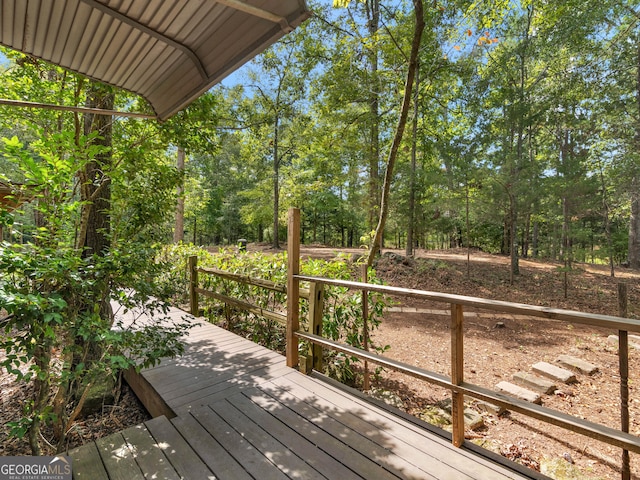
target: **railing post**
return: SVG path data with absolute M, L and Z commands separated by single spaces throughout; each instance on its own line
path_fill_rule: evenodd
M 369 351 L 369 336 L 368 327 L 369 313 L 368 294 L 368 290 L 363 289 L 362 294 L 363 329 L 363 348 L 365 351 Z M 363 390 L 367 391 L 370 390 L 370 378 L 368 362 L 366 359 L 364 362 Z M 368 265 L 364 264 L 362 268 L 362 279 L 363 283 L 368 283 Z
M 322 336 L 324 299 L 324 284 L 313 282 L 310 284 L 309 297 L 308 328 L 308 332 L 318 336 Z M 309 374 L 313 368 L 317 371 L 322 371 L 323 356 L 322 347 L 310 342 L 308 354 L 311 360 L 305 363 L 305 373 Z
M 629 394 L 628 381 L 629 373 L 628 350 L 628 333 L 625 329 L 618 332 L 619 342 L 619 362 L 620 384 L 621 408 L 621 432 L 629 433 Z M 618 283 L 619 317 L 627 317 L 627 285 L 624 283 Z M 628 480 L 631 478 L 630 471 L 630 459 L 628 450 L 623 449 L 622 454 L 622 461 L 621 476 L 622 480 Z
M 288 247 L 287 286 L 287 317 L 286 340 L 286 364 L 290 367 L 297 367 L 299 362 L 298 339 L 294 334 L 299 328 L 299 280 L 293 277 L 299 274 L 300 262 L 300 210 L 296 208 L 290 208 L 288 214 Z
M 197 257 L 198 256 L 193 255 L 188 258 L 189 280 L 190 313 L 195 316 L 199 316 L 199 301 L 197 289 L 198 285 Z
M 463 371 L 464 367 L 463 344 L 463 307 L 459 304 L 451 304 L 451 382 L 455 385 L 460 385 L 464 379 Z M 454 446 L 459 447 L 464 443 L 465 434 L 464 411 L 464 394 L 454 388 L 452 392 L 452 442 Z

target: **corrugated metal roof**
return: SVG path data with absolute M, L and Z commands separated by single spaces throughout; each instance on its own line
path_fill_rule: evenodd
M 0 0 L 0 43 L 9 47 L 48 61 L 100 81 L 137 93 L 148 100 L 160 121 L 168 118 L 308 18 L 309 13 L 304 0 Z

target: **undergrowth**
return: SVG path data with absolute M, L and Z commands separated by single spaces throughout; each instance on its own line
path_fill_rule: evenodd
M 179 286 L 176 290 L 183 293 L 174 299 L 177 304 L 188 304 L 189 278 L 187 264 L 189 256 L 197 255 L 199 267 L 213 268 L 255 279 L 267 280 L 286 287 L 287 261 L 286 252 L 272 254 L 253 252 L 239 252 L 234 249 L 220 249 L 216 254 L 189 244 L 169 245 L 162 252 L 161 260 L 174 266 L 165 276 L 164 281 L 169 285 Z M 360 348 L 364 347 L 364 321 L 362 309 L 363 295 L 359 290 L 350 290 L 345 287 L 326 286 L 324 290 L 324 303 L 322 336 Z M 281 353 L 285 351 L 285 327 L 281 323 L 213 299 L 201 299 L 200 306 L 205 316 L 210 321 L 253 341 Z M 286 314 L 286 293 L 201 273 L 198 284 L 202 288 L 281 314 Z M 352 261 L 348 255 L 338 255 L 334 260 L 305 259 L 301 261 L 301 274 L 344 280 L 357 280 L 362 268 L 361 264 Z M 346 384 L 354 386 L 359 383 L 356 365 L 358 359 L 341 353 L 325 350 L 323 354 L 324 373 Z M 369 333 L 379 326 L 389 299 L 371 291 L 368 295 L 369 312 L 368 327 Z M 301 328 L 307 329 L 308 301 L 300 300 L 300 316 Z M 381 283 L 372 268 L 368 270 L 368 283 Z M 372 345 L 369 339 L 369 349 L 382 353 L 389 346 Z M 308 345 L 301 341 L 300 351 L 303 356 L 308 349 Z M 309 288 L 308 282 L 301 282 L 301 289 Z

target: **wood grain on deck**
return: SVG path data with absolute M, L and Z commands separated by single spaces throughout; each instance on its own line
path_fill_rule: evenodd
M 74 462 L 74 478 L 117 478 L 254 479 L 453 479 L 458 480 L 489 479 L 494 480 L 536 478 L 535 473 L 525 474 L 470 451 L 453 447 L 448 439 L 434 433 L 418 420 L 399 415 L 393 409 L 369 402 L 366 397 L 326 380 L 320 375 L 307 376 L 285 366 L 285 357 L 196 318 L 197 325 L 185 340 L 185 354 L 179 358 L 164 361 L 157 367 L 141 371 L 142 383 L 167 405 L 173 418 L 160 417 L 70 452 Z M 171 312 L 174 317 L 184 313 Z

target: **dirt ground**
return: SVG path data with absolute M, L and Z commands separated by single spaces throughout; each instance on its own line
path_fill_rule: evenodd
M 617 344 L 607 338 L 617 332 L 537 318 L 497 314 L 493 311 L 466 311 L 464 357 L 466 382 L 493 389 L 501 381 L 509 381 L 517 371 L 531 372 L 531 365 L 541 361 L 554 363 L 559 355 L 566 354 L 581 358 L 599 367 L 599 372 L 591 376 L 577 374 L 577 383 L 569 385 L 560 384 L 554 394 L 542 396 L 544 406 L 614 428 L 620 426 L 620 381 L 618 366 Z M 640 274 L 627 270 L 618 270 L 612 279 L 608 267 L 579 264 L 568 277 L 567 298 L 564 298 L 564 276 L 556 264 L 546 262 L 520 261 L 520 275 L 509 285 L 509 258 L 473 252 L 467 269 L 466 251 L 458 254 L 450 252 L 421 252 L 413 262 L 389 254 L 381 259 L 377 266 L 378 275 L 392 285 L 603 314 L 618 315 L 617 284 L 621 282 L 627 283 L 629 316 L 637 318 L 640 313 Z M 569 478 L 619 478 L 620 450 L 578 434 L 574 434 L 518 414 L 508 413 L 500 416 L 484 414 L 485 428 L 467 432 L 469 439 L 535 469 L 565 467 L 571 462 Z M 450 355 L 449 314 L 447 305 L 413 301 L 394 306 L 372 338 L 380 345 L 392 345 L 386 356 L 445 375 L 450 375 Z M 449 393 L 407 376 L 384 371 L 382 385 L 398 391 L 408 412 L 420 417 L 427 407 L 449 397 Z M 640 362 L 640 351 L 630 348 L 630 432 L 640 436 L 640 396 L 637 391 Z M 632 453 L 631 463 L 635 476 L 640 475 L 640 462 Z M 424 313 L 406 312 L 407 307 L 414 307 Z
M 531 364 L 541 361 L 555 362 L 558 355 L 567 354 L 582 358 L 598 366 L 600 371 L 592 376 L 578 375 L 578 383 L 559 386 L 554 394 L 543 396 L 543 405 L 618 429 L 620 421 L 619 383 L 617 345 L 608 341 L 608 336 L 617 333 L 554 321 L 470 311 L 465 313 L 465 381 L 493 389 L 501 380 L 509 380 L 516 371 L 531 371 Z M 620 268 L 611 279 L 608 267 L 578 264 L 568 276 L 568 298 L 564 298 L 563 273 L 558 270 L 560 265 L 549 262 L 520 260 L 520 274 L 511 286 L 509 282 L 508 258 L 472 251 L 469 266 L 465 251 L 418 252 L 415 259 L 405 260 L 402 252 L 385 250 L 386 254 L 377 264 L 378 275 L 391 285 L 597 313 L 618 315 L 617 284 L 627 282 L 629 317 L 640 318 L 640 273 Z M 562 478 L 619 478 L 620 450 L 583 436 L 571 433 L 516 414 L 509 413 L 501 415 L 484 414 L 485 427 L 467 433 L 470 440 L 536 469 L 548 459 L 576 467 L 576 472 Z M 386 356 L 449 376 L 450 354 L 449 315 L 447 305 L 412 300 L 404 303 L 396 302 L 372 337 L 378 345 L 391 345 Z M 148 414 L 130 392 L 125 391 L 117 405 L 107 406 L 101 414 L 80 420 L 70 436 L 73 446 L 142 422 Z M 448 398 L 448 392 L 404 375 L 384 370 L 375 385 L 394 392 L 399 396 L 406 411 L 420 417 L 429 406 Z M 0 455 L 21 455 L 29 453 L 25 442 L 8 438 L 6 422 L 16 419 L 28 392 L 13 383 L 8 375 L 0 373 Z M 630 401 L 631 433 L 640 435 L 640 395 L 637 389 L 640 366 L 640 351 L 632 348 L 630 352 Z M 303 248 L 303 256 L 330 258 L 336 256 L 335 248 Z M 635 479 L 640 477 L 640 460 L 632 453 L 631 461 Z M 359 256 L 363 251 L 355 249 L 347 252 Z
M 73 424 L 68 434 L 66 448 L 71 449 L 97 439 L 139 424 L 151 418 L 146 410 L 125 382 L 116 402 L 108 402 L 97 412 L 80 418 Z M 0 380 L 0 456 L 22 456 L 32 454 L 26 438 L 9 437 L 9 422 L 14 422 L 22 416 L 22 410 L 27 400 L 31 398 L 31 388 L 24 384 L 16 383 L 14 377 L 1 370 Z M 51 428 L 45 427 L 42 432 L 44 449 L 48 450 L 42 454 L 52 455 L 55 453 L 55 441 Z

